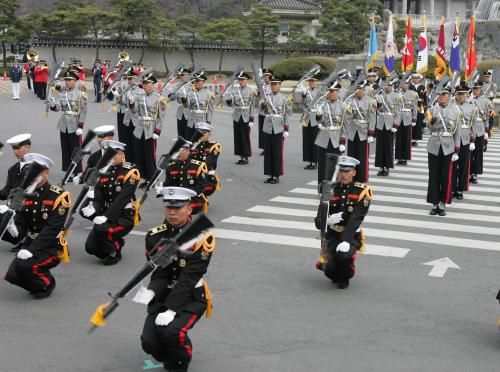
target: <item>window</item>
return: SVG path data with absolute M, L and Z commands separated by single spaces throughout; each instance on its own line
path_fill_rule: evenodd
M 279 36 L 289 37 L 289 27 L 288 23 L 280 23 L 279 26 Z

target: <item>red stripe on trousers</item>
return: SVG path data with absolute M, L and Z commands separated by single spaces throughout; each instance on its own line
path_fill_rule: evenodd
M 467 166 L 467 173 L 466 190 L 464 191 L 469 191 L 470 183 L 470 167 L 471 155 L 469 151 L 469 153 L 468 162 L 466 168 Z
M 410 155 L 409 160 L 412 160 L 412 139 L 413 141 L 412 136 L 413 126 L 410 126 L 410 132 L 409 136 L 410 140 Z
M 450 163 L 448 175 L 448 182 L 446 195 L 445 199 L 445 203 L 449 204 L 451 201 L 451 192 L 452 174 L 452 167 L 453 163 L 450 158 Z
M 51 263 L 56 259 L 59 257 L 57 256 L 51 256 L 46 260 L 40 263 L 33 265 L 32 270 L 33 274 L 43 280 L 46 285 L 49 286 L 51 282 L 50 281 L 46 276 L 38 272 L 38 268 L 44 266 L 45 266 Z
M 108 228 L 108 240 L 113 242 L 116 250 L 119 250 L 120 248 L 120 247 L 119 243 L 114 241 L 113 238 L 112 234 L 123 230 L 126 228 L 123 226 L 118 226 L 115 228 Z
M 154 146 L 153 152 L 154 150 L 153 155 L 154 159 L 156 162 L 156 157 L 157 145 L 157 141 L 153 139 L 153 148 Z
M 369 145 L 367 141 L 366 145 L 366 149 L 365 166 L 365 182 L 367 182 L 369 177 Z
M 180 346 L 184 348 L 185 349 L 188 356 L 192 356 L 192 348 L 190 345 L 186 345 L 185 341 L 186 335 L 187 330 L 191 328 L 197 319 L 198 318 L 198 314 L 194 314 L 190 319 L 186 325 L 180 330 L 179 334 L 179 338 Z
M 282 137 L 282 175 L 284 175 L 284 144 L 285 140 L 284 142 L 284 137 Z

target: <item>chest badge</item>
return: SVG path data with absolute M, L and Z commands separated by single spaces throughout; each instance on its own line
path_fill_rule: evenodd
M 45 212 L 42 214 L 42 218 L 45 220 L 49 219 L 48 218 L 48 214 L 49 213 Z
M 189 182 L 189 184 L 193 185 L 194 184 L 194 180 L 192 179 L 190 179 Z
M 116 186 L 116 191 L 119 192 L 122 190 L 121 186 L 117 185 L 119 186 Z
M 59 205 L 58 212 L 61 216 L 65 214 L 65 208 L 61 205 L 60 207 Z
M 186 260 L 184 259 L 180 259 L 179 261 L 179 265 L 182 269 L 183 268 L 186 266 Z
M 352 213 L 354 208 L 353 207 L 352 205 L 349 205 L 347 209 L 349 213 Z

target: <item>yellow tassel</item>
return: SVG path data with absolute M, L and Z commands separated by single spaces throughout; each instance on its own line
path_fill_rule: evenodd
M 216 191 L 219 191 L 221 189 L 220 180 L 217 174 L 218 173 L 215 173 L 216 183 Z
M 104 311 L 110 303 L 106 303 L 99 306 L 98 306 L 96 310 L 90 319 L 90 322 L 94 325 L 98 327 L 102 327 L 106 325 L 106 321 L 104 318 Z
M 203 213 L 206 213 L 204 214 L 208 213 L 209 208 L 208 201 L 206 201 L 203 206 L 203 210 L 202 208 Z
M 58 258 L 63 261 L 63 263 L 67 264 L 70 263 L 70 256 L 68 244 L 67 240 L 65 238 L 65 232 L 64 230 L 60 232 L 59 238 L 59 242 L 62 248 L 62 249 L 58 254 Z
M 363 253 L 364 253 L 366 249 L 365 244 L 365 235 L 363 230 L 361 228 L 360 233 L 360 239 L 361 245 L 359 249 L 358 248 L 358 252 Z
M 138 226 L 139 225 L 141 220 L 140 217 L 139 213 L 140 203 L 140 199 L 139 202 L 135 203 L 136 202 L 132 202 L 132 206 L 134 210 L 134 226 Z
M 428 109 L 426 114 L 426 118 L 429 123 L 430 123 L 433 118 L 430 110 Z
M 304 120 L 301 122 L 302 126 L 302 127 L 307 128 L 308 127 L 308 123 Z
M 212 313 L 213 315 L 213 310 L 212 295 L 210 291 L 207 283 L 205 282 L 204 284 L 205 298 L 207 302 L 207 306 L 205 314 L 207 318 L 211 317 Z
M 114 104 L 112 106 L 112 112 L 117 112 L 118 110 L 118 105 Z

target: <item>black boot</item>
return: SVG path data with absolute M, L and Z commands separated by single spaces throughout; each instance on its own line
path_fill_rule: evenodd
M 272 183 L 273 179 L 273 177 L 270 177 L 263 182 L 265 183 Z
M 464 197 L 462 192 L 458 192 L 455 194 L 457 194 L 456 198 L 459 200 L 463 200 Z
M 338 283 L 337 287 L 340 289 L 347 289 L 349 286 L 349 280 L 345 281 L 347 282 L 342 282 Z
M 380 168 L 380 169 L 377 174 L 377 176 L 383 176 L 384 174 L 384 168 Z
M 35 299 L 44 299 L 50 297 L 51 294 L 55 287 L 56 286 L 55 281 L 51 281 L 53 282 L 44 290 L 39 292 L 31 293 Z
M 438 213 L 438 209 L 439 209 L 438 205 L 433 205 L 433 208 L 430 210 L 429 214 L 432 215 L 437 215 Z
M 438 211 L 439 216 L 446 216 L 445 205 L 444 203 L 440 203 Z

